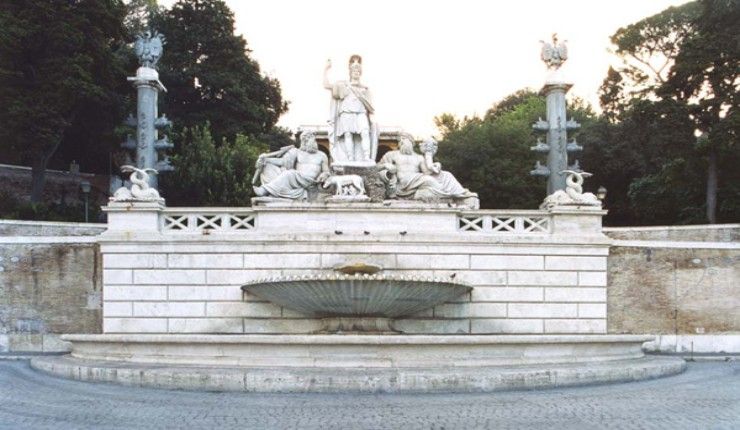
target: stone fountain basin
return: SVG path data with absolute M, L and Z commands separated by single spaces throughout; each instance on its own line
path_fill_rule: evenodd
M 354 275 L 323 275 L 264 279 L 242 286 L 243 291 L 273 303 L 315 318 L 400 318 L 418 313 L 453 299 L 471 291 L 472 287 L 437 278 L 416 278 L 418 277 L 356 274 Z

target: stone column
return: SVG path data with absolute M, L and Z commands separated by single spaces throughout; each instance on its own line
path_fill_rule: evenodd
M 559 173 L 568 169 L 568 164 L 566 148 L 567 141 L 566 120 L 566 108 L 565 95 L 571 85 L 563 83 L 547 83 L 542 90 L 546 97 L 547 121 L 549 127 L 547 133 L 547 137 L 546 141 L 549 147 L 549 151 L 547 155 L 547 165 L 549 169 L 549 173 L 547 187 L 547 194 L 549 195 L 558 190 L 564 190 L 566 187 L 565 181 L 566 175 Z
M 136 77 L 128 78 L 137 89 L 136 145 L 136 166 L 141 169 L 154 169 L 159 170 L 157 152 L 155 145 L 157 138 L 157 131 L 155 127 L 155 121 L 158 116 L 158 95 L 160 91 L 164 91 L 164 87 L 159 80 L 157 70 L 147 67 L 140 67 L 137 71 Z M 157 175 L 149 175 L 149 183 L 152 188 L 157 188 Z

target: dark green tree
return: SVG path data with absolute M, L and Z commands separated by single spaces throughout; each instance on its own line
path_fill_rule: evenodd
M 217 145 L 210 131 L 210 127 L 207 125 L 184 130 L 177 140 L 182 143 L 182 149 L 172 160 L 177 172 L 161 177 L 161 185 L 168 204 L 172 206 L 246 206 L 253 195 L 252 180 L 258 155 L 268 151 L 268 147 L 252 138 L 244 135 L 237 135 L 233 141 L 225 140 Z
M 620 94 L 613 94 L 627 101 L 634 98 L 649 99 L 655 96 L 656 89 L 667 80 L 668 76 L 685 39 L 695 31 L 696 20 L 700 10 L 698 2 L 694 1 L 677 7 L 671 7 L 659 13 L 617 30 L 611 39 L 613 45 L 612 52 L 621 60 L 622 66 L 614 70 L 619 74 L 619 78 L 611 71 L 605 80 L 621 82 Z M 606 86 L 610 90 L 614 90 L 613 86 Z M 602 91 L 602 97 L 606 95 Z
M 126 15 L 124 20 L 124 24 L 132 40 L 136 35 L 144 32 L 150 29 L 150 20 L 155 16 L 162 12 L 156 0 L 125 0 L 126 11 Z
M 116 53 L 125 38 L 123 22 L 125 11 L 123 3 L 117 0 L 50 1 L 46 0 L 7 0 L 0 3 L 0 125 L 0 142 L 3 158 L 31 165 L 33 174 L 31 196 L 32 202 L 40 202 L 44 187 L 45 170 L 60 147 L 82 139 L 87 145 L 105 153 L 112 134 L 111 124 L 119 118 L 121 85 L 125 83 L 125 76 Z
M 682 45 L 668 79 L 663 83 L 657 92 L 664 98 L 672 98 L 683 102 L 687 107 L 686 119 L 691 121 L 703 138 L 698 140 L 697 151 L 707 158 L 706 177 L 706 218 L 711 223 L 717 222 L 718 191 L 720 182 L 720 158 L 733 158 L 740 162 L 738 139 L 740 127 L 740 14 L 740 0 L 704 0 L 700 2 L 701 12 L 695 22 L 694 31 Z M 731 175 L 731 181 L 725 184 L 738 192 L 737 182 L 740 177 L 735 173 L 738 169 L 732 166 L 726 173 Z
M 606 146 L 620 151 L 605 151 L 623 158 L 608 158 L 603 161 L 623 167 L 617 191 L 617 196 L 628 195 L 631 216 L 646 223 L 674 223 L 701 222 L 702 207 L 707 214 L 703 221 L 738 220 L 737 208 L 740 204 L 735 166 L 740 159 L 737 144 L 737 118 L 738 68 L 739 9 L 737 0 L 702 0 L 671 8 L 619 30 L 612 37 L 615 53 L 624 62 L 622 67 L 610 70 L 600 90 L 600 98 L 605 118 L 615 124 L 606 135 L 610 139 Z M 666 200 L 658 204 L 654 200 L 660 196 Z M 694 136 L 698 133 L 704 134 L 700 140 Z M 655 208 L 650 214 L 643 208 Z M 719 219 L 715 210 L 719 202 Z
M 529 149 L 537 141 L 531 125 L 539 118 L 545 116 L 545 102 L 543 97 L 530 90 L 521 90 L 493 105 L 482 119 L 478 117 L 458 119 L 449 114 L 443 114 L 434 119 L 443 137 L 440 142 L 438 157 L 446 170 L 453 172 L 463 185 L 479 193 L 482 208 L 535 208 L 543 201 L 545 186 L 541 180 L 528 174 L 538 156 Z M 574 104 L 574 117 L 587 124 L 593 116 L 593 112 L 577 100 Z
M 287 103 L 282 99 L 279 82 L 263 75 L 257 62 L 250 57 L 246 41 L 242 36 L 234 34 L 234 15 L 222 0 L 179 0 L 169 9 L 152 17 L 152 26 L 165 35 L 167 42 L 164 55 L 160 63 L 161 79 L 168 88 L 163 109 L 179 126 L 191 128 L 209 122 L 213 136 L 218 143 L 224 137 L 232 139 L 238 134 L 253 135 L 270 132 L 281 114 L 287 110 Z

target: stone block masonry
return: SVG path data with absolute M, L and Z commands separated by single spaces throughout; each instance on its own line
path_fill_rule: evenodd
M 309 333 L 318 329 L 321 322 L 241 292 L 240 286 L 254 279 L 332 272 L 337 265 L 358 261 L 380 265 L 386 274 L 402 274 L 448 278 L 473 286 L 473 292 L 399 322 L 396 326 L 410 334 L 483 334 L 606 333 L 606 272 L 609 249 L 607 238 L 589 228 L 600 223 L 582 222 L 579 216 L 600 218 L 601 213 L 565 214 L 565 232 L 559 235 L 557 214 L 550 221 L 552 226 L 535 231 L 483 232 L 455 229 L 457 211 L 436 210 L 427 218 L 424 213 L 410 209 L 390 211 L 363 210 L 310 212 L 305 216 L 312 221 L 308 227 L 293 224 L 290 231 L 274 230 L 272 221 L 291 219 L 303 211 L 290 208 L 257 213 L 253 230 L 230 232 L 169 231 L 149 225 L 141 230 L 153 233 L 136 235 L 136 224 L 157 218 L 145 214 L 166 209 L 149 208 L 139 213 L 133 210 L 126 226 L 127 212 L 115 212 L 110 230 L 100 237 L 103 268 L 103 323 L 104 333 Z M 413 221 L 416 216 L 425 231 L 406 226 L 396 227 L 386 220 Z M 363 231 L 355 232 L 343 227 L 345 219 L 362 220 Z M 171 216 L 189 219 L 207 215 L 180 213 Z M 580 223 L 585 227 L 578 235 L 571 230 Z M 542 211 L 535 214 L 538 220 L 552 216 Z M 484 215 L 502 220 L 503 214 Z M 467 220 L 473 219 L 478 215 L 467 213 Z M 226 216 L 214 214 L 212 219 L 222 219 Z M 509 225 L 528 225 L 518 221 Z
M 65 351 L 69 345 L 58 338 L 64 333 L 100 333 L 102 325 L 101 316 L 101 300 L 102 286 L 101 259 L 94 236 L 105 230 L 105 225 L 41 222 L 25 222 L 5 221 L 0 223 L 0 353 L 37 353 Z M 125 313 L 121 306 L 109 309 L 115 314 Z
M 67 344 L 58 340 L 61 333 L 100 333 L 103 314 L 110 320 L 106 328 L 121 330 L 122 320 L 133 319 L 125 328 L 131 330 L 143 320 L 153 319 L 151 327 L 172 333 L 306 333 L 320 329 L 320 322 L 242 294 L 238 287 L 253 278 L 325 272 L 347 261 L 374 262 L 389 271 L 451 277 L 474 287 L 472 293 L 398 323 L 399 328 L 410 333 L 544 333 L 548 330 L 594 331 L 606 320 L 608 333 L 659 334 L 660 340 L 655 347 L 662 351 L 690 353 L 740 351 L 737 340 L 740 327 L 738 316 L 738 243 L 734 242 L 694 242 L 701 227 L 683 242 L 620 240 L 608 250 L 600 245 L 554 244 L 550 235 L 547 244 L 491 235 L 479 242 L 477 232 L 461 234 L 456 240 L 430 235 L 422 241 L 397 235 L 384 238 L 352 237 L 327 235 L 295 241 L 285 240 L 261 242 L 253 230 L 236 237 L 191 236 L 183 243 L 184 236 L 155 234 L 156 241 L 103 243 L 108 252 L 99 255 L 96 237 L 106 226 L 24 222 L 24 230 L 0 237 L 0 353 L 65 351 Z M 563 257 L 607 258 L 609 270 L 577 270 L 577 285 L 518 285 L 508 283 L 511 272 L 564 272 L 551 265 Z M 133 284 L 135 270 L 205 270 L 206 282 L 198 284 Z M 243 262 L 252 255 L 273 256 L 281 251 L 295 255 L 310 255 L 308 267 L 276 270 L 245 268 Z M 509 312 L 537 311 L 522 304 L 575 305 L 576 317 L 509 316 Z M 469 256 L 469 269 L 428 269 L 446 253 Z M 159 307 L 170 302 L 174 304 L 196 303 L 196 310 L 202 306 L 206 315 L 177 316 L 175 309 Z M 130 283 L 105 285 L 105 304 L 101 303 L 103 264 L 112 275 Z M 167 312 L 153 317 L 134 314 L 134 302 Z M 398 254 L 405 265 L 417 251 L 431 262 L 417 259 L 411 268 L 399 268 Z M 739 227 L 723 226 L 734 238 Z M 619 237 L 629 238 L 630 229 L 622 228 Z M 242 303 L 255 303 L 261 307 L 243 307 Z M 563 320 L 576 320 L 578 325 L 566 324 Z M 332 246 L 327 245 L 327 239 L 337 240 Z M 63 235 L 49 236 L 60 229 Z

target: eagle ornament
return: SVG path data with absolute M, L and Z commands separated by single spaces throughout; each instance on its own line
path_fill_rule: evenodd
M 542 45 L 541 56 L 542 61 L 547 65 L 548 69 L 557 70 L 567 59 L 567 50 L 566 41 L 559 41 L 556 32 L 552 36 L 552 43 L 541 41 Z

